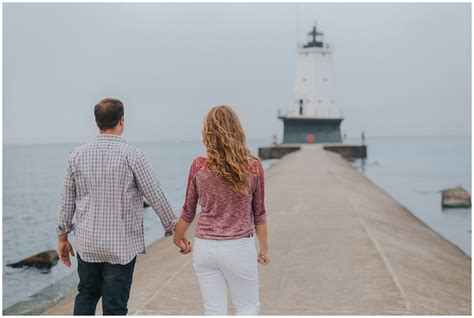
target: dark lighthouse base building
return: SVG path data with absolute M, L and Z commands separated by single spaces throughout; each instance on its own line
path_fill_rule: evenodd
M 297 117 L 282 117 L 278 117 L 283 121 L 284 129 L 283 143 L 287 144 L 300 143 L 341 143 L 342 141 L 340 129 L 340 125 L 343 119 L 344 118 L 319 118 Z

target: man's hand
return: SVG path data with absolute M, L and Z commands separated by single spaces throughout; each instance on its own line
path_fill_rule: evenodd
M 58 237 L 58 252 L 60 260 L 65 266 L 70 267 L 71 265 L 70 255 L 75 256 L 72 246 L 68 240 L 67 235 L 68 234 L 64 234 L 59 236 Z
M 185 237 L 183 237 L 180 239 L 176 237 L 173 240 L 175 245 L 180 249 L 180 253 L 183 254 L 187 254 L 191 252 L 192 250 L 192 243 Z

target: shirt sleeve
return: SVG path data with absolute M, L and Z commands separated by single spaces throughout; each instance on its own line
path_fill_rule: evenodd
M 60 235 L 71 232 L 73 228 L 72 220 L 75 213 L 76 203 L 76 186 L 73 171 L 73 155 L 71 154 L 67 165 L 66 174 L 61 197 L 59 214 L 56 229 L 57 234 Z
M 140 190 L 148 202 L 160 219 L 165 231 L 165 236 L 170 236 L 173 232 L 176 221 L 176 217 L 168 200 L 162 189 L 157 176 L 150 162 L 143 152 L 140 152 L 132 167 L 138 189 Z
M 196 215 L 196 211 L 198 199 L 198 195 L 196 185 L 196 178 L 195 178 L 197 171 L 197 162 L 196 164 L 197 159 L 195 159 L 191 165 L 188 177 L 188 179 L 185 198 L 185 202 L 183 206 L 181 218 L 187 223 L 191 223 Z
M 252 206 L 253 210 L 254 222 L 255 225 L 266 224 L 266 213 L 264 199 L 265 194 L 264 189 L 264 170 L 259 160 L 256 167 L 257 183 L 255 189 L 253 193 Z

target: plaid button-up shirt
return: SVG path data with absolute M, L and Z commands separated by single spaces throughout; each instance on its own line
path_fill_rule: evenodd
M 76 242 L 76 248 L 82 259 L 88 262 L 106 262 L 114 264 L 128 264 L 137 254 L 145 252 L 143 217 L 144 211 L 143 202 L 143 195 L 158 215 L 166 232 L 166 236 L 172 234 L 176 219 L 169 202 L 163 192 L 151 164 L 142 151 L 128 144 L 121 137 L 113 135 L 99 135 L 94 142 L 79 147 L 72 151 L 68 162 L 57 227 L 57 235 L 74 231 Z M 75 214 L 76 224 L 71 223 Z

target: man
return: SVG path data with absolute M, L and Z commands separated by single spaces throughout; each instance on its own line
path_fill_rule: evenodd
M 137 254 L 145 252 L 143 221 L 143 195 L 158 215 L 165 230 L 165 236 L 170 236 L 174 229 L 176 218 L 155 174 L 151 164 L 143 152 L 127 144 L 121 136 L 124 129 L 124 107 L 120 100 L 108 98 L 99 102 L 94 109 L 95 119 L 100 132 L 95 141 L 77 148 L 71 152 L 67 168 L 57 228 L 60 260 L 67 266 L 71 266 L 70 254 L 75 255 L 72 247 L 68 240 L 68 233 L 73 230 L 77 246 L 78 272 L 80 281 L 78 287 L 79 292 L 75 300 L 74 315 L 94 315 L 98 301 L 102 297 L 103 315 L 126 315 L 134 268 Z M 183 239 L 181 249 L 183 253 L 188 253 L 191 248 L 189 240 Z M 76 224 L 72 224 L 73 215 L 76 215 Z

